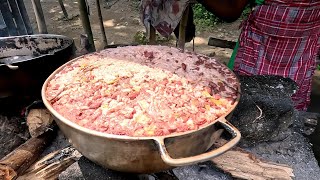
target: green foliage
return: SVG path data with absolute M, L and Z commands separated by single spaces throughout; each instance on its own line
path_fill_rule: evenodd
M 148 38 L 146 37 L 146 33 L 143 31 L 138 31 L 134 36 L 134 42 L 139 44 L 143 44 L 144 45 L 148 43 Z M 174 39 L 174 37 L 172 36 L 168 37 L 170 38 L 166 38 L 162 36 L 160 36 L 157 32 L 156 37 L 156 42 L 161 44 L 162 43 L 167 43 Z
M 205 9 L 205 7 L 198 3 L 191 8 L 193 8 L 194 16 L 194 21 L 197 27 L 198 26 L 200 28 L 208 28 L 212 27 L 217 24 L 220 23 L 224 22 L 223 21 L 215 16 L 215 15 Z
M 251 13 L 251 9 L 249 5 L 243 10 L 242 14 L 240 18 L 242 19 L 246 19 L 249 15 Z
M 224 21 L 220 19 L 210 12 L 205 9 L 205 7 L 198 3 L 194 5 L 193 4 L 194 17 L 194 21 L 197 27 L 197 28 L 204 29 L 209 29 L 218 24 L 223 23 L 224 23 Z M 250 13 L 251 11 L 251 9 L 248 5 L 244 10 L 240 18 L 245 20 Z
M 131 7 L 137 11 L 141 10 L 140 9 L 140 0 L 132 0 L 130 6 L 131 4 Z
M 317 65 L 317 70 L 320 70 L 320 65 Z

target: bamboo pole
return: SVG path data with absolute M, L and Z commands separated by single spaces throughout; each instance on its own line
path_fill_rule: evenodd
M 88 51 L 90 52 L 94 52 L 96 50 L 95 47 L 94 43 L 93 36 L 89 19 L 88 14 L 87 6 L 86 5 L 86 1 L 84 0 L 78 0 L 79 6 L 80 15 L 83 27 L 86 34 L 88 38 L 89 42 L 89 47 Z
M 189 10 L 189 5 L 188 5 L 185 10 L 183 14 L 182 18 L 180 22 L 179 33 L 178 44 L 178 48 L 182 49 L 184 52 L 185 46 L 185 40 L 186 32 L 185 34 L 187 25 Z
M 101 14 L 100 0 L 96 0 L 96 4 L 98 13 L 99 21 L 100 28 L 102 35 L 103 43 L 105 49 L 108 45 L 107 39 L 104 26 L 103 21 L 102 12 Z
M 40 1 L 41 0 L 31 0 L 32 2 L 33 8 L 35 13 L 36 19 L 38 25 L 39 33 L 42 34 L 46 34 L 48 33 L 46 25 L 44 16 Z

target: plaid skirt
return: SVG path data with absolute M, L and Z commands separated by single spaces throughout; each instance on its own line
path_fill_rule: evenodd
M 312 77 L 316 68 L 316 58 L 320 45 L 320 0 L 266 0 L 264 5 L 257 6 L 251 13 L 248 18 L 242 25 L 242 31 L 239 40 L 240 44 L 236 55 L 234 69 L 235 72 L 242 75 L 277 75 L 290 78 L 296 82 L 298 86 L 298 91 L 291 97 L 297 110 L 306 110 L 310 102 L 311 86 Z

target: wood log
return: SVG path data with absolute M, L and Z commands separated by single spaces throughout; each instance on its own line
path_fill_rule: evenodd
M 21 174 L 33 164 L 39 157 L 43 151 L 51 141 L 52 141 L 55 136 L 56 130 L 56 128 L 52 128 L 51 130 L 48 130 L 44 133 L 37 137 L 33 137 L 31 138 L 23 144 L 16 149 L 0 160 L 0 179 L 9 180 L 14 179 Z
M 208 43 L 209 46 L 213 46 L 223 48 L 235 49 L 233 48 L 236 46 L 236 42 L 232 41 L 229 41 L 215 38 L 211 37 L 210 36 Z
M 33 7 L 36 18 L 37 23 L 38 25 L 38 29 L 40 34 L 46 34 L 48 33 L 46 24 L 42 8 L 40 0 L 31 0 L 32 2 Z
M 58 178 L 59 174 L 69 167 L 72 164 L 78 160 L 79 160 L 82 155 L 76 150 L 74 148 L 68 147 L 51 153 L 41 159 L 31 166 L 23 175 L 18 177 L 17 180 L 35 179 L 40 180 L 53 180 Z
M 0 180 L 4 179 L 9 180 L 14 179 L 21 174 L 27 169 L 36 161 L 47 146 L 52 141 L 56 134 L 57 126 L 53 122 L 53 116 L 49 113 L 47 109 L 32 109 L 29 113 L 27 119 L 27 123 L 29 127 L 30 133 L 32 137 L 23 144 L 18 147 L 13 151 L 4 157 L 0 161 Z
M 232 177 L 240 179 L 250 179 L 259 180 L 276 179 L 291 180 L 294 176 L 293 169 L 286 165 L 273 163 L 274 162 L 268 162 L 261 159 L 257 157 L 251 153 L 244 150 L 238 147 L 236 147 L 223 154 L 211 160 L 215 165 L 215 166 L 227 173 L 229 173 Z M 215 144 L 220 146 L 226 142 L 220 138 L 220 142 Z
M 29 130 L 29 132 L 32 137 L 36 137 L 43 133 L 53 121 L 54 118 L 53 117 L 50 112 L 46 109 L 31 109 L 28 114 L 27 119 L 27 123 Z

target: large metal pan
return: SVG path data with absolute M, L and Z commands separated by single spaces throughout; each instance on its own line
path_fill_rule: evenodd
M 32 96 L 34 95 L 40 98 L 42 85 L 48 76 L 59 67 L 71 59 L 75 52 L 74 40 L 65 36 L 50 34 L 38 34 L 36 35 L 26 35 L 22 36 L 0 37 L 0 97 L 5 97 L 15 95 L 23 95 Z
M 142 173 L 150 173 L 157 172 L 175 167 L 188 165 L 209 160 L 227 151 L 238 143 L 241 136 L 238 130 L 225 119 L 231 113 L 238 103 L 240 97 L 239 93 L 237 100 L 227 113 L 214 122 L 198 130 L 166 136 L 150 137 L 132 137 L 109 134 L 99 132 L 85 128 L 65 118 L 52 108 L 51 104 L 47 100 L 45 91 L 49 81 L 68 64 L 78 60 L 78 58 L 72 60 L 56 70 L 45 82 L 42 88 L 42 98 L 45 105 L 48 109 L 56 118 L 57 124 L 73 146 L 78 150 L 86 157 L 96 163 L 113 170 L 125 172 Z M 226 144 L 219 148 L 207 151 L 212 145 L 215 140 L 213 135 L 217 130 L 218 125 L 223 128 L 233 137 Z M 238 89 L 240 89 L 238 81 Z

